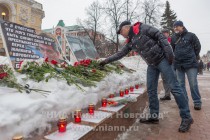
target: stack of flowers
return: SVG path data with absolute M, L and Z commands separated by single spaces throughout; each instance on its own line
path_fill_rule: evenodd
M 0 65 L 0 85 L 5 86 L 7 86 L 11 88 L 17 88 L 21 93 L 22 91 L 22 87 L 23 89 L 22 85 L 21 85 L 17 83 L 17 79 L 15 77 L 11 68 L 10 68 L 6 65 Z
M 29 94 L 30 92 L 31 94 L 31 91 L 39 92 L 42 93 L 43 96 L 47 96 L 45 95 L 51 92 L 50 91 L 46 91 L 37 89 L 31 89 L 29 85 L 27 83 L 25 86 L 18 83 L 16 78 L 14 74 L 12 69 L 7 65 L 0 65 L 0 85 L 2 86 L 6 86 L 12 88 L 16 88 L 19 92 L 23 93 L 21 92 L 24 91 Z
M 17 71 L 23 74 L 26 74 L 28 79 L 32 79 L 38 82 L 42 81 L 46 81 L 47 83 L 50 78 L 65 79 L 69 85 L 74 84 L 81 89 L 80 85 L 85 86 L 95 86 L 96 82 L 100 82 L 107 74 L 114 72 L 115 72 L 122 75 L 123 71 L 132 72 L 131 70 L 124 69 L 122 68 L 126 68 L 120 63 L 114 63 L 104 66 L 106 67 L 101 67 L 97 61 L 88 59 L 79 61 L 80 62 L 75 62 L 73 66 L 69 65 L 68 66 L 65 62 L 61 63 L 58 63 L 58 62 L 54 60 L 50 61 L 49 62 L 47 58 L 45 60 L 43 59 L 36 61 L 26 61 L 21 62 L 20 67 L 21 68 Z

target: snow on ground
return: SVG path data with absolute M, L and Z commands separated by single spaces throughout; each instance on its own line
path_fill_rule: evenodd
M 67 85 L 65 81 L 62 80 L 50 79 L 48 83 L 44 82 L 37 83 L 31 80 L 27 81 L 23 81 L 21 78 L 25 77 L 25 75 L 16 74 L 18 81 L 22 84 L 29 84 L 31 88 L 35 88 L 52 91 L 47 97 L 45 97 L 38 93 L 33 92 L 30 94 L 22 93 L 22 94 L 18 92 L 14 89 L 10 89 L 6 87 L 0 87 L 0 139 L 5 140 L 9 139 L 16 134 L 22 134 L 26 137 L 29 137 L 31 132 L 38 128 L 41 134 L 45 128 L 51 128 L 49 121 L 56 121 L 58 116 L 66 113 L 75 111 L 77 109 L 86 108 L 88 104 L 92 103 L 96 104 L 100 99 L 107 96 L 111 93 L 116 92 L 129 86 L 138 83 L 145 83 L 146 77 L 146 71 L 147 65 L 142 61 L 139 56 L 127 57 L 122 59 L 121 62 L 126 66 L 137 71 L 133 73 L 124 73 L 120 75 L 113 73 L 109 75 L 102 81 L 98 83 L 96 87 L 84 88 L 87 92 L 82 92 L 76 87 Z M 4 63 L 8 63 L 5 57 L 0 57 L 0 64 Z M 53 117 L 53 113 L 57 113 L 57 115 L 54 116 Z

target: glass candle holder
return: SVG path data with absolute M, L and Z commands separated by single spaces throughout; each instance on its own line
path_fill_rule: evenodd
M 129 89 L 127 87 L 125 90 L 125 95 L 128 95 L 129 93 Z
M 112 92 L 109 96 L 109 98 L 114 98 L 114 94 Z
M 61 117 L 63 118 L 60 118 L 57 124 L 59 133 L 61 133 L 66 132 L 67 122 L 66 118 L 65 117 Z
M 80 123 L 81 121 L 81 114 L 82 116 L 81 110 L 76 110 L 74 114 L 75 123 Z
M 122 89 L 120 92 L 120 97 L 124 97 L 124 91 Z
M 139 84 L 136 84 L 135 87 L 137 89 L 139 89 Z
M 132 92 L 134 91 L 134 87 L 132 85 L 130 88 L 131 93 Z
M 102 100 L 102 107 L 107 107 L 107 100 L 108 99 L 104 98 Z
M 94 112 L 95 108 L 94 104 L 89 104 L 88 111 L 90 115 L 94 115 Z

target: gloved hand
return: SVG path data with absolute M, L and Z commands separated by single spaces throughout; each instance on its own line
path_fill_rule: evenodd
M 107 64 L 106 60 L 101 61 L 99 64 L 102 68 L 103 67 Z
M 163 47 L 163 48 L 165 56 L 171 66 L 172 62 L 173 64 L 174 54 L 171 47 L 170 46 L 167 46 Z

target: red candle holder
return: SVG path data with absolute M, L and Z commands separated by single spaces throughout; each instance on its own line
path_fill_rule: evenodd
M 108 99 L 104 98 L 102 100 L 102 107 L 107 107 L 107 100 Z
M 134 87 L 132 85 L 130 88 L 131 93 L 132 92 L 134 91 Z
M 90 115 L 94 115 L 95 106 L 93 104 L 89 104 L 89 106 L 88 111 Z
M 67 122 L 66 118 L 62 117 L 63 118 L 60 118 L 57 124 L 59 133 L 67 132 L 66 131 Z
M 80 123 L 81 121 L 81 117 L 82 115 L 81 110 L 76 110 L 74 114 L 75 123 Z
M 120 97 L 124 97 L 124 91 L 122 89 L 120 92 Z
M 18 135 L 20 136 L 15 136 L 11 139 L 14 140 L 23 140 L 23 136 Z
M 125 94 L 128 95 L 129 93 L 129 89 L 127 87 L 125 90 Z
M 109 98 L 114 98 L 114 94 L 113 93 L 109 95 Z
M 137 89 L 139 89 L 139 84 L 136 84 L 135 87 Z

